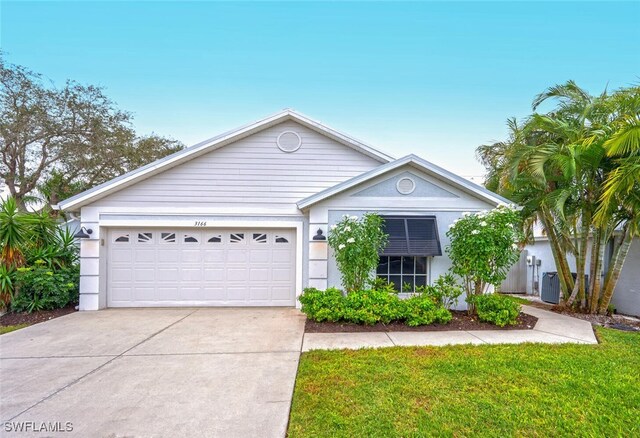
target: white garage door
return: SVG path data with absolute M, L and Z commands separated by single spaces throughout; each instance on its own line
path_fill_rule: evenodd
M 109 234 L 108 277 L 108 307 L 160 306 L 295 306 L 295 230 L 265 230 L 243 229 L 232 230 L 150 229 L 112 229 Z

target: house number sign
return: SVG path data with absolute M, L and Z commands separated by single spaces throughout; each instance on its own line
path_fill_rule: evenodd
M 195 224 L 193 224 L 197 227 L 204 227 L 208 224 L 207 223 L 206 221 L 195 221 Z

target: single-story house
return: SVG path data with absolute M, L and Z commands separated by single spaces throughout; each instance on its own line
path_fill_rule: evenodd
M 448 226 L 464 212 L 482 211 L 509 202 L 504 198 L 414 155 L 396 159 L 364 143 L 289 109 L 210 139 L 152 163 L 61 202 L 57 208 L 79 215 L 85 231 L 81 244 L 80 310 L 94 310 L 109 307 L 180 306 L 299 306 L 297 298 L 305 287 L 325 288 L 342 284 L 326 238 L 330 226 L 344 216 L 375 212 L 385 216 L 390 242 L 382 254 L 377 274 L 399 286 L 428 284 L 448 270 L 450 263 L 445 253 Z

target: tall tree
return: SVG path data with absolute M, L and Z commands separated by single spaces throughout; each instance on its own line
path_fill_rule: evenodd
M 8 64 L 0 54 L 0 175 L 19 208 L 23 209 L 30 199 L 37 196 L 38 188 L 48 179 L 53 177 L 67 187 L 87 188 L 182 148 L 180 143 L 154 135 L 138 138 L 131 126 L 131 115 L 118 109 L 99 87 L 67 81 L 63 87 L 58 89 L 37 74 L 24 67 Z
M 577 303 L 586 310 L 603 312 L 607 309 L 633 236 L 638 235 L 640 163 L 637 159 L 640 154 L 640 87 L 630 87 L 610 94 L 606 92 L 594 97 L 570 81 L 550 88 L 535 98 L 533 105 L 534 113 L 521 123 L 509 120 L 511 132 L 508 141 L 478 147 L 478 155 L 488 171 L 488 186 L 523 205 L 523 214 L 531 219 L 527 222 L 531 226 L 533 217 L 540 222 L 546 231 L 559 275 L 561 286 L 567 305 Z M 605 243 L 614 238 L 612 261 L 602 285 L 600 273 L 604 265 Z M 576 257 L 577 282 L 573 279 L 567 261 L 568 253 Z M 541 114 L 536 112 L 542 104 L 550 101 L 556 104 L 550 112 Z M 591 262 L 587 270 L 587 257 L 590 253 Z

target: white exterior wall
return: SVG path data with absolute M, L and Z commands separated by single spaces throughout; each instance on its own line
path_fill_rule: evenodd
M 313 278 L 324 275 L 322 269 L 324 255 L 322 245 L 312 246 L 308 245 L 318 226 L 308 224 L 308 216 L 297 208 L 297 201 L 372 169 L 383 163 L 292 121 L 286 121 L 155 175 L 82 207 L 81 211 L 82 225 L 94 231 L 90 239 L 81 240 L 80 310 L 96 310 L 107 306 L 107 227 L 196 227 L 197 222 L 206 222 L 206 227 L 250 227 L 293 228 L 297 229 L 296 270 L 297 295 Z M 285 130 L 293 130 L 302 137 L 302 147 L 292 154 L 281 151 L 276 144 L 276 137 Z M 312 250 L 312 263 L 308 262 Z
M 617 284 L 612 301 L 618 313 L 636 316 L 640 317 L 640 238 L 635 238 L 631 246 Z
M 194 209 L 223 210 L 227 212 L 252 212 L 283 214 L 300 214 L 295 202 L 379 166 L 380 162 L 292 121 L 287 121 L 184 163 L 99 200 L 91 205 L 102 207 L 131 207 L 139 211 L 146 211 Z M 302 139 L 302 146 L 295 153 L 282 152 L 276 145 L 277 136 L 287 130 L 296 131 Z

